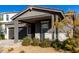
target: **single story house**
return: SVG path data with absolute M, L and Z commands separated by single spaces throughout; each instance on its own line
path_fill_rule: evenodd
M 13 20 L 11 24 L 10 22 L 7 26 L 9 26 L 9 30 L 10 28 L 9 32 L 10 30 L 9 36 L 11 40 L 13 38 L 16 43 L 18 40 L 18 39 L 22 39 L 23 37 L 28 36 L 34 38 L 40 38 L 38 39 L 43 40 L 45 38 L 50 38 L 48 39 L 52 40 L 56 39 L 56 29 L 54 25 L 54 23 L 57 19 L 59 22 L 64 19 L 64 15 L 63 11 L 54 9 L 44 8 L 39 7 L 35 6 L 29 6 L 28 8 L 18 13 L 11 18 Z M 65 39 L 66 39 L 66 34 L 63 32 L 59 31 L 59 38 L 61 41 Z

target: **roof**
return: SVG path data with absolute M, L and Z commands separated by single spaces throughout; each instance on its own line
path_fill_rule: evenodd
M 60 14 L 62 18 L 64 18 L 64 14 L 63 11 L 54 9 L 45 8 L 34 6 L 30 6 L 30 7 L 18 13 L 11 18 L 13 21 L 15 19 L 29 10 L 31 11 L 32 10 L 37 10 L 45 12 L 52 14 L 53 13 L 59 13 Z

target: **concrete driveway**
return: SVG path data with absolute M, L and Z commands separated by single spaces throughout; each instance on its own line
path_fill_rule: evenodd
M 0 47 L 15 47 L 13 46 L 18 47 L 22 46 L 21 45 L 21 42 L 19 40 L 18 43 L 14 43 L 14 40 L 0 40 Z

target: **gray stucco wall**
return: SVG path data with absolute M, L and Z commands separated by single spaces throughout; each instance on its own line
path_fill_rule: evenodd
M 51 20 L 49 19 L 45 21 L 49 21 L 49 28 L 44 34 L 44 38 L 49 38 L 51 41 L 53 37 L 52 38 L 53 34 L 52 36 L 53 32 L 52 33 L 53 29 L 52 31 L 53 28 L 51 26 Z M 37 38 L 41 39 L 42 37 L 40 36 L 44 33 L 41 33 L 41 23 L 39 22 L 38 21 L 35 25 L 35 38 Z
M 55 40 L 56 38 L 56 30 L 54 26 L 53 28 L 54 24 L 54 21 L 55 19 L 53 15 L 52 18 L 50 20 L 49 26 L 50 26 L 48 30 L 44 33 L 44 35 L 45 33 L 44 38 L 49 38 L 51 40 Z M 41 32 L 40 34 L 41 28 L 40 27 L 41 25 L 39 22 L 35 24 L 37 25 L 34 27 L 36 27 L 35 30 L 35 38 L 39 38 L 40 40 L 41 36 Z M 66 34 L 65 32 L 58 32 L 58 37 L 60 41 L 62 41 L 66 39 L 67 39 Z M 56 19 L 58 19 L 57 17 Z M 63 37 L 64 37 L 64 38 L 63 39 Z
M 42 12 L 40 11 L 41 12 L 33 10 L 32 11 L 28 11 L 22 15 L 17 18 L 23 18 L 35 16 L 47 14 L 49 13 Z

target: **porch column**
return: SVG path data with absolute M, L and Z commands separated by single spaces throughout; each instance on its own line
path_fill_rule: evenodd
M 14 43 L 17 43 L 18 41 L 18 20 L 14 20 Z
M 27 24 L 27 36 L 30 37 L 31 37 L 31 33 L 30 24 Z
M 58 42 L 59 37 L 58 33 L 59 35 L 58 31 L 58 27 L 59 19 L 58 17 L 60 16 L 56 15 L 56 19 L 55 20 L 57 21 L 55 21 L 57 25 L 55 26 L 56 30 L 56 39 Z
M 51 26 L 52 32 L 51 30 L 52 34 L 52 38 L 54 41 L 54 15 L 52 15 L 51 18 Z
M 27 37 L 28 35 L 28 23 L 27 25 Z

